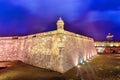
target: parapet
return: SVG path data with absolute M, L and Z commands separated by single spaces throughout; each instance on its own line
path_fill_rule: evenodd
M 59 17 L 59 19 L 56 24 L 57 24 L 57 30 L 46 32 L 34 34 L 23 36 L 18 36 L 4 37 L 0 37 L 0 40 L 15 40 L 15 39 L 19 40 L 23 39 L 21 40 L 26 39 L 35 38 L 40 37 L 53 35 L 58 34 L 64 34 L 66 36 L 71 36 L 80 38 L 89 40 L 93 40 L 94 42 L 93 38 L 92 38 L 78 34 L 75 34 L 75 33 L 64 30 L 64 22 L 61 17 L 60 19 Z

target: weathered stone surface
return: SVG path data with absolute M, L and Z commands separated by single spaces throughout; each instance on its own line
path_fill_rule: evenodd
M 0 38 L 0 61 L 15 60 L 20 60 L 26 63 L 28 63 L 39 67 L 46 68 L 61 72 L 64 72 L 68 70 L 76 65 L 81 61 L 79 60 L 85 60 L 90 58 L 90 57 L 95 55 L 96 53 L 94 46 L 94 42 L 93 39 L 83 36 L 79 35 L 66 31 L 59 31 L 55 30 L 57 31 L 48 32 L 46 33 L 36 34 L 36 36 L 32 35 L 21 37 L 20 37 L 17 39 L 13 39 L 10 37 L 5 38 Z
M 0 40 L 0 61 L 15 60 L 20 60 L 26 63 L 32 64 L 32 65 L 36 66 L 53 70 L 60 72 L 62 72 L 62 73 L 66 71 L 80 63 L 82 61 L 90 58 L 91 57 L 96 55 L 96 51 L 94 45 L 94 40 L 91 38 L 90 38 L 80 35 L 71 32 L 65 31 L 64 30 L 64 23 L 62 19 L 60 18 L 57 23 L 58 27 L 58 29 L 54 31 L 46 32 L 38 34 L 36 34 L 20 37 L 14 36 L 16 37 L 1 37 Z

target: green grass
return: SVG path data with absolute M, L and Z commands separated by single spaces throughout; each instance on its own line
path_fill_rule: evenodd
M 66 75 L 68 80 L 70 79 L 77 80 L 77 79 L 74 78 L 76 77 L 71 77 L 76 75 L 77 75 L 77 77 L 78 79 L 79 80 L 80 80 L 80 76 L 83 80 L 120 80 L 120 54 L 102 54 L 104 55 L 99 55 L 94 58 L 94 59 L 87 63 L 83 65 L 82 64 L 80 68 L 78 68 L 74 67 L 74 68 L 65 73 L 65 77 Z M 79 70 L 79 75 L 76 74 L 78 74 L 77 70 L 78 72 Z M 75 74 L 70 74 L 73 73 Z

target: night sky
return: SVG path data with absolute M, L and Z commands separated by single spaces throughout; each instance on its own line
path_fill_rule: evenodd
M 96 40 L 105 40 L 107 33 L 112 33 L 114 36 L 114 40 L 120 40 L 120 0 L 0 0 L 0 36 L 21 36 L 31 34 L 44 32 L 54 30 L 56 29 L 56 22 L 60 16 L 64 20 L 65 24 L 65 29 L 72 32 L 87 36 L 92 37 Z

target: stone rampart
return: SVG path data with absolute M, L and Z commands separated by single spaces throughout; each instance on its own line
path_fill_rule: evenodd
M 53 70 L 58 71 L 63 73 L 64 72 L 70 69 L 76 65 L 82 60 L 84 60 L 88 59 L 96 54 L 95 48 L 94 46 L 94 42 L 92 38 L 90 38 L 80 35 L 72 33 L 67 31 L 61 30 L 55 30 L 57 31 L 52 31 L 43 33 L 30 35 L 21 37 L 1 37 L 0 40 L 0 61 L 16 60 L 20 60 L 26 63 L 31 64 L 35 66 L 36 66 Z

